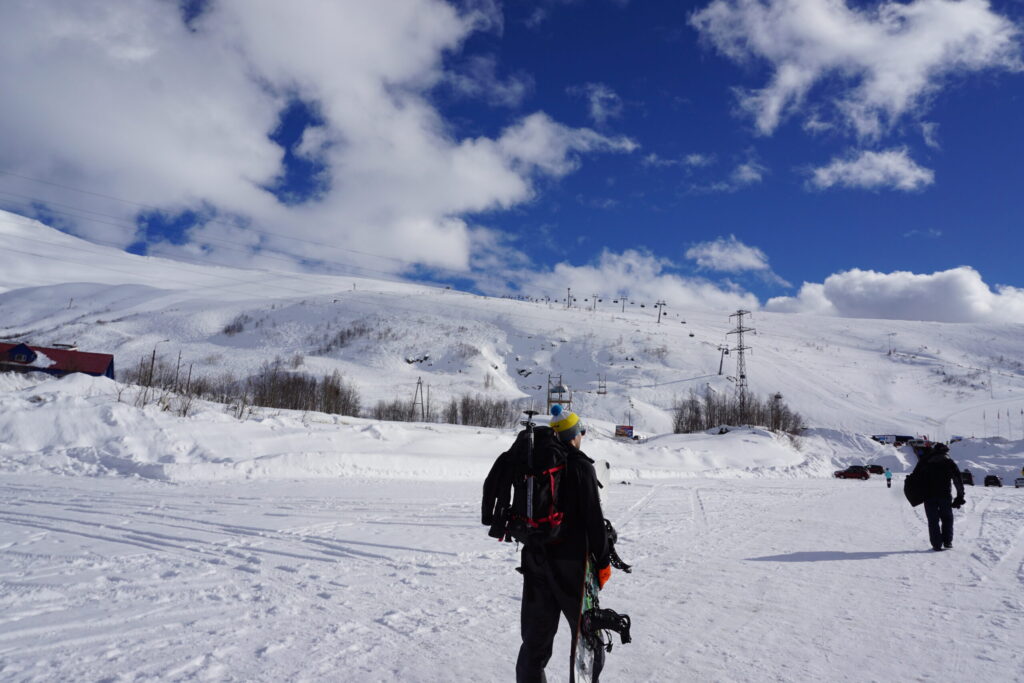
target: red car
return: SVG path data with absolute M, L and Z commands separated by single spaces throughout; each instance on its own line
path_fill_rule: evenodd
M 870 478 L 870 474 L 865 466 L 852 465 L 845 469 L 834 472 L 834 477 L 848 479 L 850 478 L 866 480 Z

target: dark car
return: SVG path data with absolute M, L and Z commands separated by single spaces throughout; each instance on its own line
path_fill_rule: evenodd
M 866 480 L 871 476 L 866 466 L 853 465 L 848 467 L 844 470 L 841 470 L 834 472 L 834 477 L 847 479 L 852 478 Z
M 968 469 L 964 469 L 961 474 L 963 485 L 974 485 L 973 475 Z
M 867 466 L 868 472 L 872 474 L 884 474 L 884 466 L 877 464 L 871 464 Z
M 996 475 L 987 475 L 984 480 L 984 486 L 986 487 L 993 486 L 998 487 L 1002 487 L 1002 481 L 1000 477 Z

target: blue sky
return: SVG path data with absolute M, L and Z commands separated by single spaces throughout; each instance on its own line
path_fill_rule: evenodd
M 721 0 L 693 3 L 622 0 L 448 3 L 437 0 L 271 2 L 267 0 L 148 1 L 112 6 L 56 0 L 0 7 L 0 84 L 12 104 L 0 117 L 9 139 L 0 144 L 0 207 L 45 219 L 60 229 L 135 252 L 235 265 L 423 278 L 496 294 L 554 295 L 566 286 L 719 310 L 737 306 L 829 314 L 993 322 L 1024 308 L 1024 278 L 1019 267 L 1021 208 L 1024 8 L 1019 1 L 923 0 L 901 3 L 845 3 L 840 0 Z

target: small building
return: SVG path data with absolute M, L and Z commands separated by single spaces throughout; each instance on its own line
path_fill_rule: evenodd
M 73 347 L 55 348 L 32 346 L 23 343 L 0 343 L 0 372 L 42 372 L 58 377 L 77 372 L 95 376 L 102 376 L 114 379 L 114 355 L 79 351 Z

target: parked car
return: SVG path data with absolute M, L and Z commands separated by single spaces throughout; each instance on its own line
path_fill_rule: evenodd
M 884 467 L 879 464 L 871 464 L 867 466 L 867 468 L 869 473 L 874 474 L 884 474 Z
M 969 470 L 965 468 L 961 473 L 963 485 L 974 485 L 973 475 Z
M 1015 479 L 1015 488 L 1017 488 L 1024 487 L 1024 477 L 1019 477 Z
M 1003 485 L 1000 477 L 996 475 L 987 475 L 984 480 L 984 486 L 989 487 L 989 486 L 1000 487 Z
M 848 467 L 844 470 L 841 470 L 834 472 L 834 477 L 847 479 L 852 478 L 865 480 L 869 479 L 870 474 L 866 466 L 853 465 Z

